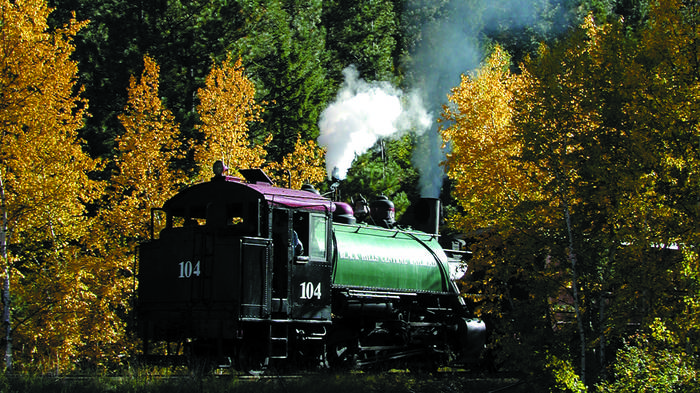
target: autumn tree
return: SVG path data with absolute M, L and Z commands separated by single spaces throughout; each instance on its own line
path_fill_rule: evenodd
M 601 146 L 598 139 L 604 135 L 600 113 L 595 106 L 596 99 L 590 96 L 596 91 L 585 87 L 585 78 L 590 76 L 589 42 L 584 38 L 585 30 L 581 29 L 572 35 L 565 45 L 560 45 L 550 52 L 544 47 L 536 61 L 535 74 L 527 74 L 529 83 L 523 92 L 518 120 L 520 142 L 524 142 L 524 160 L 549 174 L 549 179 L 543 186 L 556 215 L 550 215 L 556 235 L 552 237 L 551 252 L 549 256 L 570 280 L 567 290 L 572 302 L 577 334 L 578 360 L 578 373 L 585 384 L 588 361 L 588 328 L 590 321 L 582 312 L 582 302 L 591 300 L 593 296 L 583 298 L 582 289 L 582 280 L 582 264 L 590 264 L 602 257 L 600 253 L 610 239 L 605 237 L 606 231 L 594 231 L 585 222 L 590 218 L 599 225 L 606 226 L 604 214 L 600 214 L 609 200 L 592 198 L 588 192 L 595 192 L 582 178 L 585 171 L 599 165 L 604 168 L 605 155 L 595 156 L 602 160 L 589 167 L 588 163 L 582 164 L 582 155 L 590 154 L 588 149 L 595 149 Z M 566 353 L 558 355 L 568 357 Z
M 104 210 L 105 218 L 109 223 L 110 227 L 122 239 L 141 240 L 148 238 L 150 218 L 150 208 L 161 206 L 164 201 L 176 191 L 183 181 L 184 174 L 175 168 L 175 160 L 182 157 L 179 138 L 179 127 L 172 114 L 162 103 L 159 94 L 159 67 L 152 58 L 144 55 L 144 67 L 140 78 L 131 77 L 128 90 L 128 102 L 119 118 L 125 130 L 116 140 L 118 154 L 116 158 L 116 171 L 112 177 L 109 200 L 110 208 Z
M 0 228 L 3 286 L 3 343 L 6 369 L 13 369 L 13 348 L 21 348 L 17 356 L 24 368 L 64 366 L 67 361 L 77 359 L 86 337 L 81 320 L 82 309 L 97 295 L 93 290 L 91 273 L 85 270 L 84 246 L 93 223 L 86 213 L 86 205 L 96 198 L 99 186 L 87 176 L 98 164 L 84 153 L 76 131 L 82 127 L 87 102 L 81 96 L 82 90 L 76 86 L 77 64 L 71 59 L 75 34 L 86 24 L 72 19 L 62 27 L 49 29 L 46 20 L 51 11 L 43 0 L 0 1 L 2 22 L 0 40 L 0 90 L 1 94 L 0 117 L 0 213 L 3 221 Z
M 516 161 L 521 154 L 522 144 L 514 138 L 513 115 L 514 96 L 522 84 L 522 78 L 509 72 L 510 60 L 507 53 L 500 47 L 496 46 L 483 65 L 471 75 L 463 75 L 460 85 L 453 89 L 441 120 L 445 126 L 441 128 L 442 139 L 452 148 L 444 163 L 448 176 L 454 179 L 453 195 L 460 203 L 464 212 L 454 219 L 460 229 L 467 232 L 490 227 L 503 222 L 519 203 L 537 197 L 537 192 L 526 169 Z
M 651 12 L 654 18 L 643 32 L 641 43 L 644 50 L 639 62 L 647 66 L 645 76 L 639 85 L 645 87 L 637 92 L 634 102 L 642 109 L 640 114 L 646 126 L 647 137 L 655 142 L 653 152 L 659 159 L 659 168 L 648 172 L 648 184 L 653 191 L 653 198 L 645 199 L 642 194 L 638 199 L 646 205 L 644 211 L 663 202 L 655 216 L 645 215 L 653 223 L 651 240 L 671 245 L 677 243 L 683 253 L 683 265 L 676 274 L 681 279 L 674 282 L 675 288 L 667 288 L 665 294 L 679 288 L 683 293 L 681 311 L 673 315 L 676 331 L 681 341 L 700 343 L 700 255 L 696 249 L 700 241 L 700 158 L 700 90 L 700 6 L 699 2 L 668 1 L 652 5 Z M 696 344 L 688 348 L 689 353 L 698 353 L 700 345 Z M 630 106 L 627 116 L 631 119 L 636 115 L 634 106 Z M 662 36 L 673 37 L 666 41 Z
M 365 198 L 369 201 L 383 194 L 391 200 L 395 207 L 396 220 L 404 224 L 415 225 L 409 210 L 412 202 L 420 198 L 418 186 L 419 176 L 411 161 L 416 142 L 416 136 L 408 134 L 399 138 L 391 139 L 382 138 L 371 148 L 366 152 L 355 157 L 353 164 L 349 169 L 345 180 L 342 184 L 343 198 L 352 198 L 355 202 Z M 404 216 L 406 212 L 410 213 Z
M 200 176 L 204 179 L 209 178 L 211 165 L 217 160 L 221 160 L 229 167 L 234 170 L 239 169 L 261 167 L 265 160 L 266 151 L 262 145 L 253 145 L 249 138 L 248 129 L 249 123 L 261 120 L 262 107 L 255 102 L 255 90 L 251 81 L 245 76 L 243 67 L 240 59 L 234 61 L 230 56 L 220 66 L 215 63 L 205 80 L 205 87 L 198 89 L 198 95 L 200 102 L 197 108 L 200 118 L 200 123 L 196 127 L 203 135 L 203 142 L 195 147 L 195 160 L 200 169 Z M 265 141 L 269 143 L 271 135 Z
M 687 362 L 698 352 L 697 342 L 700 338 L 700 320 L 698 316 L 700 293 L 700 272 L 697 253 L 700 188 L 700 99 L 700 3 L 668 0 L 650 3 L 648 20 L 634 44 L 624 48 L 628 53 L 615 102 L 620 102 L 616 125 L 622 131 L 634 127 L 633 171 L 622 179 L 626 185 L 615 216 L 620 235 L 629 246 L 628 257 L 618 269 L 626 274 L 613 277 L 612 304 L 608 326 L 620 330 L 623 322 L 613 316 L 618 312 L 632 310 L 642 329 L 649 330 L 659 320 L 667 327 L 676 344 L 671 350 L 684 355 Z M 607 53 L 614 53 L 620 47 L 602 39 Z M 647 351 L 651 357 L 660 352 L 652 346 L 639 345 L 638 349 Z
M 585 334 L 597 343 L 598 364 L 589 363 L 606 370 L 606 345 L 616 335 L 626 334 L 631 320 L 646 328 L 656 317 L 666 321 L 685 314 L 684 299 L 697 299 L 697 285 L 683 276 L 695 270 L 697 258 L 691 250 L 696 243 L 697 197 L 698 124 L 696 91 L 698 84 L 698 38 L 697 5 L 668 1 L 652 6 L 648 22 L 639 34 L 631 35 L 622 21 L 600 26 L 591 18 L 563 45 L 544 50 L 528 68 L 534 82 L 521 97 L 523 103 L 518 121 L 524 147 L 524 159 L 550 172 L 554 179 L 547 188 L 555 192 L 568 233 L 560 248 L 572 265 L 577 262 L 580 281 L 572 290 L 580 289 Z M 589 352 L 593 349 L 587 345 L 581 351 L 580 374 L 585 381 L 586 367 L 584 350 Z M 697 329 L 687 326 L 682 336 L 697 334 Z M 683 298 L 676 291 L 687 292 Z
M 90 341 L 82 351 L 82 356 L 89 360 L 92 367 L 104 367 L 116 365 L 119 355 L 133 353 L 134 343 L 127 329 L 127 318 L 133 306 L 134 275 L 136 266 L 134 253 L 138 242 L 148 239 L 151 222 L 150 217 L 150 208 L 161 206 L 183 181 L 184 175 L 173 167 L 174 160 L 180 157 L 179 127 L 174 121 L 172 113 L 162 105 L 159 95 L 159 68 L 152 58 L 144 56 L 144 67 L 140 78 L 131 77 L 128 92 L 128 102 L 119 118 L 125 131 L 116 139 L 117 153 L 113 166 L 114 170 L 98 213 L 99 225 L 91 240 L 90 247 L 92 254 L 91 263 L 99 267 L 89 270 L 93 286 L 99 295 L 83 308 L 84 325 L 92 327 L 88 337 L 105 337 L 99 342 Z
M 476 313 L 489 321 L 493 339 L 491 343 L 498 362 L 507 362 L 506 367 L 521 363 L 526 359 L 534 369 L 543 369 L 546 359 L 542 356 L 532 356 L 553 344 L 553 334 L 549 298 L 556 298 L 565 280 L 556 271 L 554 263 L 547 263 L 548 234 L 556 224 L 551 207 L 541 186 L 549 179 L 549 175 L 535 166 L 521 162 L 523 144 L 517 140 L 515 97 L 521 94 L 526 82 L 525 76 L 510 73 L 510 56 L 497 45 L 490 55 L 475 72 L 462 76 L 460 85 L 453 89 L 442 116 L 440 134 L 451 149 L 444 163 L 448 175 L 452 180 L 452 193 L 459 206 L 458 213 L 448 218 L 451 226 L 473 239 L 472 257 L 469 261 L 469 277 L 463 282 L 464 290 L 473 301 L 478 300 L 474 307 Z

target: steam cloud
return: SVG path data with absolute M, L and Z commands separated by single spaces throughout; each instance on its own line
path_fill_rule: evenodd
M 343 69 L 344 83 L 335 100 L 322 112 L 319 123 L 321 133 L 317 142 L 326 148 L 326 167 L 329 178 L 333 175 L 334 168 L 338 169 L 337 178 L 344 179 L 355 156 L 365 152 L 381 137 L 396 137 L 410 130 L 422 133 L 431 126 L 433 120 L 423 106 L 420 97 L 414 94 L 407 94 L 385 82 L 369 82 L 362 80 L 354 65 Z

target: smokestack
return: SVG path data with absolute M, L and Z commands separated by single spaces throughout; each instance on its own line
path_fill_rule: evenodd
M 441 208 L 440 199 L 436 198 L 421 198 L 418 202 L 414 212 L 416 224 L 415 223 L 417 229 L 427 233 L 437 234 L 439 233 L 440 213 Z

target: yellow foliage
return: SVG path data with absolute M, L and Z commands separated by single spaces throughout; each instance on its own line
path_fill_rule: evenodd
M 2 259 L 3 279 L 10 275 L 10 294 L 12 298 L 14 357 L 17 369 L 47 368 L 62 369 L 78 358 L 90 341 L 104 348 L 114 342 L 114 325 L 109 320 L 115 316 L 96 309 L 103 301 L 98 297 L 105 284 L 94 278 L 101 266 L 85 253 L 86 245 L 91 243 L 96 222 L 86 214 L 85 204 L 93 202 L 101 193 L 101 185 L 87 177 L 89 172 L 98 169 L 98 163 L 83 152 L 77 130 L 82 127 L 87 101 L 81 97 L 82 89 L 76 88 L 77 64 L 71 58 L 74 48 L 71 40 L 86 23 L 72 19 L 64 26 L 50 31 L 46 20 L 51 11 L 42 0 L 0 1 L 1 32 L 0 37 L 0 88 L 2 95 L 0 109 L 0 175 L 2 182 L 2 217 L 6 225 L 1 228 L 11 251 Z M 105 322 L 97 332 L 93 325 L 98 319 Z
M 269 162 L 266 167 L 277 184 L 284 185 L 290 188 L 300 189 L 303 184 L 308 183 L 317 183 L 322 181 L 326 178 L 325 161 L 325 150 L 319 146 L 312 140 L 306 141 L 302 140 L 300 134 L 298 134 L 293 152 L 286 155 L 281 162 Z
M 580 377 L 576 372 L 570 361 L 558 358 L 557 356 L 551 354 L 547 354 L 547 367 L 554 377 L 555 387 L 561 391 L 569 391 L 573 392 L 584 393 L 588 391 L 586 385 L 581 381 Z
M 271 133 L 262 145 L 251 145 L 248 135 L 248 123 L 261 120 L 262 107 L 254 101 L 255 90 L 253 84 L 245 75 L 240 58 L 234 63 L 230 55 L 221 66 L 214 64 L 211 71 L 205 79 L 205 87 L 198 90 L 198 95 L 200 102 L 197 108 L 201 124 L 195 127 L 204 134 L 204 142 L 195 148 L 195 160 L 200 168 L 200 176 L 206 178 L 210 175 L 209 169 L 215 160 L 221 160 L 230 168 L 256 168 L 262 166 L 266 154 L 264 146 L 270 142 L 272 138 Z
M 95 184 L 88 179 L 86 172 L 98 164 L 82 152 L 77 132 L 82 125 L 86 102 L 80 95 L 82 88 L 74 95 L 77 66 L 70 58 L 72 51 L 71 39 L 84 24 L 75 21 L 51 34 L 45 21 L 50 11 L 42 1 L 9 2 L 4 0 L 0 5 L 3 19 L 0 55 L 2 66 L 0 73 L 0 85 L 2 93 L 0 143 L 0 174 L 3 178 L 8 217 L 12 224 L 15 235 L 38 226 L 46 229 L 50 220 L 56 226 L 70 225 L 82 214 L 83 206 L 77 202 L 94 197 Z
M 283 158 L 282 162 L 272 162 L 265 164 L 265 147 L 272 140 L 272 134 L 268 135 L 262 144 L 256 145 L 249 140 L 248 123 L 260 121 L 263 108 L 255 102 L 255 92 L 254 85 L 245 75 L 241 59 L 234 61 L 230 56 L 220 65 L 214 64 L 211 71 L 205 79 L 205 87 L 198 90 L 200 102 L 197 108 L 202 124 L 195 127 L 204 134 L 204 142 L 195 148 L 195 159 L 200 169 L 200 176 L 203 180 L 209 177 L 211 165 L 217 160 L 222 160 L 234 173 L 237 169 L 262 167 L 264 164 L 275 182 L 286 185 L 291 177 L 292 187 L 298 188 L 305 182 L 321 182 L 325 176 L 324 161 L 324 151 L 318 147 L 314 141 L 303 141 L 299 135 L 294 151 Z

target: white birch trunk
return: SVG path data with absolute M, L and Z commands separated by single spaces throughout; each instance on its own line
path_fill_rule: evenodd
M 0 210 L 2 214 L 0 225 L 0 258 L 2 261 L 3 277 L 2 292 L 2 303 L 3 307 L 2 318 L 3 329 L 5 337 L 4 360 L 6 371 L 12 371 L 12 340 L 11 317 L 10 275 L 11 273 L 11 266 L 8 259 L 7 246 L 10 236 L 8 232 L 8 220 L 2 174 L 0 172 Z

